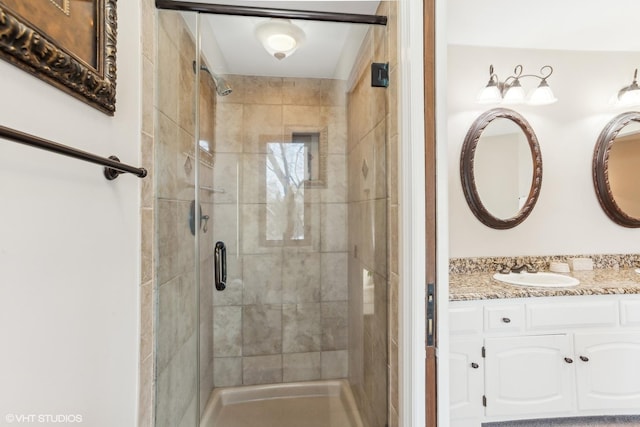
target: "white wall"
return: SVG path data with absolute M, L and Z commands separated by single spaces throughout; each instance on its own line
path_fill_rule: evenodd
M 591 165 L 594 147 L 601 130 L 614 116 L 628 110 L 611 107 L 608 103 L 611 96 L 623 86 L 630 84 L 634 69 L 640 65 L 640 52 L 587 52 L 474 47 L 449 45 L 447 74 L 449 169 L 449 208 L 450 256 L 454 257 L 613 253 L 640 253 L 640 229 L 630 229 L 617 225 L 606 216 L 596 198 L 591 175 Z M 518 106 L 512 107 L 527 119 L 535 131 L 540 144 L 543 162 L 543 177 L 540 197 L 530 216 L 521 225 L 509 230 L 496 230 L 486 227 L 474 217 L 464 198 L 459 175 L 459 155 L 466 132 L 478 115 L 492 107 L 475 103 L 475 97 L 488 80 L 488 70 L 491 63 L 502 80 L 509 75 L 517 64 L 522 64 L 526 73 L 535 73 L 544 65 L 554 66 L 554 72 L 548 81 L 560 102 L 547 106 Z M 533 84 L 533 79 L 522 80 L 523 86 Z
M 84 425 L 93 427 L 134 426 L 136 421 L 138 345 L 139 221 L 139 178 L 126 174 L 111 183 L 103 178 L 101 167 L 0 139 L 0 425 L 6 425 L 7 415 L 80 415 Z M 117 110 L 115 117 L 110 117 L 0 60 L 0 124 L 105 156 L 116 154 L 123 162 L 138 165 L 140 146 L 140 9 L 137 1 L 122 1 L 118 3 Z

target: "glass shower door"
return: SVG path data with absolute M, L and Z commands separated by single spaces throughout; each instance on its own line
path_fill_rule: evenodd
M 294 77 L 236 66 L 240 55 L 255 57 L 248 49 L 230 45 L 226 29 L 237 27 L 253 29 L 269 19 L 210 15 L 202 18 L 203 51 L 211 52 L 206 43 L 215 44 L 221 55 L 219 62 L 210 57 L 213 71 L 233 89 L 226 97 L 218 96 L 216 105 L 214 182 L 222 192 L 214 194 L 214 236 L 227 244 L 228 284 L 226 291 L 214 292 L 214 387 L 274 384 L 348 377 L 347 209 L 346 83 L 338 78 Z M 294 21 L 295 25 L 307 30 L 311 24 Z M 288 69 L 287 58 L 277 65 L 283 70 Z M 271 56 L 260 46 L 256 55 Z M 247 41 L 255 43 L 252 29 L 247 36 Z
M 387 285 L 389 278 L 387 264 L 387 89 L 371 86 L 371 62 L 386 62 L 386 27 L 291 21 L 309 34 L 334 34 L 346 31 L 359 34 L 358 48 L 347 71 L 338 78 L 334 69 L 328 74 L 293 75 L 287 62 L 302 52 L 280 61 L 273 59 L 279 71 L 250 67 L 257 55 L 270 55 L 260 46 L 258 52 L 229 38 L 233 28 L 247 28 L 243 41 L 255 43 L 253 30 L 269 19 L 204 14 L 201 18 L 202 51 L 210 54 L 206 60 L 213 77 L 232 92 L 216 96 L 213 155 L 213 239 L 223 241 L 227 248 L 227 287 L 223 292 L 213 291 L 213 319 L 214 389 L 347 378 L 367 426 L 384 426 L 387 421 Z M 348 46 L 336 45 L 338 51 Z
M 157 40 L 158 44 L 156 73 L 157 91 L 155 146 L 155 215 L 157 252 L 155 262 L 156 285 L 155 352 L 156 389 L 155 408 L 155 427 L 196 426 L 199 418 L 196 413 L 199 402 L 198 383 L 198 348 L 199 332 L 198 321 L 199 279 L 197 241 L 201 233 L 194 211 L 197 181 L 196 120 L 196 75 L 193 64 L 196 59 L 195 14 L 186 14 L 170 11 L 158 11 Z

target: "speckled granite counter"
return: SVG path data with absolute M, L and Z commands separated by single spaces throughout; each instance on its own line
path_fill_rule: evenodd
M 604 269 L 589 271 L 578 271 L 567 274 L 580 280 L 580 284 L 574 287 L 566 288 L 552 288 L 528 287 L 512 285 L 493 279 L 493 273 L 484 272 L 478 273 L 451 273 L 449 277 L 449 285 L 450 301 L 538 297 L 561 296 L 624 294 L 640 294 L 640 275 L 632 268 L 618 270 Z

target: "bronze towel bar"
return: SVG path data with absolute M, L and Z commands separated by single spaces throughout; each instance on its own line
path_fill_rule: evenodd
M 105 166 L 104 171 L 105 178 L 109 180 L 113 180 L 123 173 L 130 173 L 135 175 L 140 178 L 147 177 L 147 170 L 143 168 L 137 168 L 120 162 L 116 156 L 112 156 L 106 158 L 50 141 L 12 129 L 0 125 L 0 137 L 20 143 L 74 158 L 103 166 Z

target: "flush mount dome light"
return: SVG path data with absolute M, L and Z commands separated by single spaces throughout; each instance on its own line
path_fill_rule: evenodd
M 305 38 L 303 30 L 286 19 L 273 18 L 268 21 L 262 23 L 257 26 L 255 32 L 256 36 L 260 41 L 267 52 L 268 52 L 276 58 L 281 60 L 290 55 L 301 45 Z

